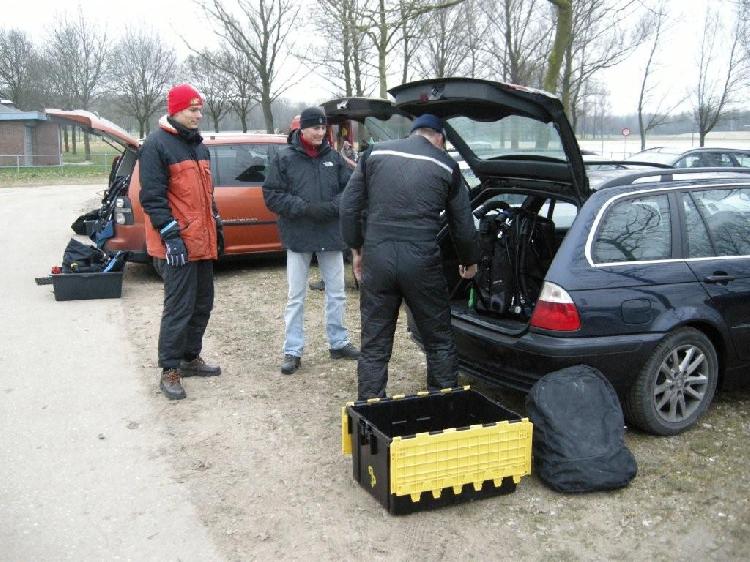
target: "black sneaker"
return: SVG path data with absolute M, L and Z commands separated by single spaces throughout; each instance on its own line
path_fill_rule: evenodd
M 342 348 L 336 349 L 330 349 L 329 351 L 332 359 L 342 359 L 357 360 L 360 356 L 360 352 L 353 344 L 349 343 Z
M 217 376 L 221 374 L 221 369 L 218 365 L 206 363 L 200 356 L 190 361 L 182 360 L 180 364 L 180 372 L 183 377 L 198 376 Z
M 171 400 L 177 400 L 184 399 L 186 396 L 185 390 L 182 386 L 180 372 L 178 369 L 164 369 L 161 374 L 160 389 L 167 398 Z
M 285 354 L 284 359 L 281 366 L 281 373 L 287 375 L 292 374 L 298 370 L 301 364 L 301 358 L 290 354 Z

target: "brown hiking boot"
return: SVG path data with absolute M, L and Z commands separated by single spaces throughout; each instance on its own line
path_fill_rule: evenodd
M 217 365 L 206 363 L 200 356 L 190 361 L 182 360 L 180 364 L 180 370 L 182 377 L 199 376 L 217 376 L 221 374 L 221 368 Z
M 172 368 L 174 369 L 165 369 L 162 371 L 160 383 L 160 389 L 165 396 L 171 400 L 176 400 L 183 399 L 187 396 L 181 383 L 180 370 Z

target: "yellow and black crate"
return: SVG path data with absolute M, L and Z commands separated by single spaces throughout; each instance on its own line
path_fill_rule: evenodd
M 353 477 L 392 514 L 403 514 L 430 509 L 444 505 L 514 492 L 522 476 L 530 474 L 531 464 L 532 423 L 466 386 L 434 392 L 349 403 L 342 410 L 342 451 L 353 456 Z

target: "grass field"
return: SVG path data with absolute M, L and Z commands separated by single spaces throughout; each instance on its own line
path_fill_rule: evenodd
M 77 154 L 63 153 L 63 166 L 10 167 L 0 167 L 0 188 L 7 187 L 32 186 L 37 185 L 105 183 L 108 177 L 112 160 L 118 154 L 109 146 L 102 142 L 91 142 L 91 161 L 85 161 L 82 142 L 79 146 Z

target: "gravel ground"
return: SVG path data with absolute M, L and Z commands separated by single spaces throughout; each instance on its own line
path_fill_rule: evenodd
M 547 489 L 533 474 L 523 479 L 513 494 L 401 517 L 391 516 L 351 478 L 352 460 L 340 453 L 340 408 L 356 396 L 355 362 L 329 360 L 322 321 L 323 295 L 311 290 L 305 311 L 306 349 L 301 370 L 291 377 L 279 374 L 286 297 L 284 257 L 255 259 L 219 265 L 216 276 L 216 305 L 205 339 L 204 357 L 221 363 L 224 375 L 214 379 L 186 379 L 187 400 L 169 403 L 157 391 L 156 347 L 162 294 L 160 282 L 149 266 L 128 264 L 122 304 L 132 342 L 138 351 L 143 385 L 153 388 L 153 420 L 145 420 L 167 436 L 170 446 L 157 452 L 173 467 L 175 480 L 187 488 L 215 543 L 230 560 L 311 559 L 342 559 L 360 556 L 373 560 L 510 559 L 739 560 L 750 559 L 750 472 L 750 391 L 721 392 L 709 412 L 693 430 L 677 437 L 659 438 L 632 431 L 626 432 L 626 442 L 638 461 L 639 474 L 628 488 L 614 492 L 564 496 Z M 405 332 L 405 314 L 401 314 L 390 371 L 389 394 L 421 391 L 425 381 L 425 357 Z M 519 413 L 524 414 L 523 396 L 464 380 Z M 358 293 L 349 277 L 347 323 L 355 344 L 359 341 Z

